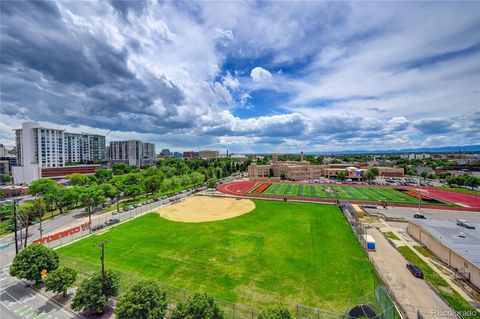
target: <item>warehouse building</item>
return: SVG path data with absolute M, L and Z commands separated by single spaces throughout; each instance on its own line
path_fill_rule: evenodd
M 455 222 L 440 220 L 416 220 L 408 222 L 408 233 L 415 239 L 433 253 L 437 258 L 445 263 L 470 282 L 474 286 L 480 290 L 480 224 L 472 224 L 477 229 L 469 229 L 459 226 Z

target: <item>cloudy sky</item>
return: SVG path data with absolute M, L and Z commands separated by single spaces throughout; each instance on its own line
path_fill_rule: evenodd
M 91 1 L 33 2 L 1 1 L 0 37 L 1 67 L 1 118 L 0 143 L 13 146 L 13 129 L 28 120 L 76 132 L 109 133 L 108 140 L 136 138 L 156 143 L 158 149 L 166 147 L 177 150 L 212 148 L 237 152 L 281 152 L 361 149 L 366 150 L 477 144 L 480 138 L 480 2 L 254 2 L 145 1 Z

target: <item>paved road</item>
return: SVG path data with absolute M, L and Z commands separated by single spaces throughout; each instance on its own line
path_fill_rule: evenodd
M 454 221 L 457 219 L 464 219 L 468 221 L 476 223 L 480 223 L 480 214 L 473 212 L 465 212 L 461 211 L 449 210 L 426 209 L 422 207 L 421 211 L 428 219 L 443 220 L 449 220 Z M 418 212 L 418 208 L 396 207 L 391 206 L 386 209 L 381 208 L 373 209 L 364 209 L 369 213 L 375 214 L 376 213 L 380 213 L 388 217 L 400 218 L 409 219 L 413 219 L 413 215 Z
M 44 236 L 49 233 L 52 233 L 61 230 L 62 228 L 66 228 L 70 225 L 78 224 L 84 221 L 88 218 L 85 213 L 83 209 L 72 209 L 69 213 L 58 216 L 57 215 L 54 219 L 48 220 L 42 223 L 43 232 Z M 13 259 L 15 252 L 14 235 L 9 235 L 5 237 L 0 239 L 0 268 L 10 263 Z M 29 236 L 28 242 L 40 238 L 39 224 L 29 226 L 29 232 L 32 236 Z
M 24 284 L 9 276 L 7 271 L 7 267 L 3 267 L 0 273 L 0 319 L 23 319 L 27 318 L 32 319 L 67 319 L 76 318 L 75 315 L 65 310 L 61 307 L 49 301 L 42 295 L 30 288 L 26 288 Z
M 451 312 L 449 307 L 424 281 L 413 276 L 406 267 L 407 262 L 404 258 L 385 238 L 376 228 L 368 229 L 368 233 L 373 236 L 376 242 L 376 246 L 377 252 L 369 253 L 380 274 L 387 282 L 395 298 L 405 312 L 408 318 L 417 319 L 417 310 L 426 318 L 456 318 Z M 444 316 L 439 316 L 439 310 L 443 310 Z

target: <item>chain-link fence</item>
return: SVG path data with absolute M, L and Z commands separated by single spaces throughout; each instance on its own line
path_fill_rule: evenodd
M 65 255 L 59 255 L 60 259 L 60 265 L 74 269 L 78 272 L 78 282 L 79 282 L 101 271 L 101 266 L 100 262 L 97 264 L 80 259 Z M 231 302 L 215 298 L 216 303 L 224 312 L 227 318 L 236 319 L 254 319 L 258 317 L 259 312 L 257 309 L 241 304 Z M 157 282 L 160 287 L 166 294 L 168 305 L 168 312 L 171 312 L 175 308 L 177 304 L 184 301 L 190 297 L 194 292 L 157 281 Z M 110 267 L 107 268 L 114 271 L 119 275 L 120 283 L 120 295 L 124 293 L 128 287 L 145 278 L 136 275 L 131 273 L 127 273 Z
M 359 318 L 380 319 L 399 319 L 403 318 L 399 314 L 394 304 L 385 287 L 377 280 L 376 286 L 374 291 L 363 296 L 349 301 L 344 314 L 337 314 L 324 311 L 318 308 L 315 308 L 302 305 L 297 305 L 296 310 L 296 315 L 298 319 L 355 319 Z
M 43 237 L 43 244 L 48 247 L 53 248 L 66 244 L 79 239 L 93 233 L 98 233 L 104 230 L 108 227 L 143 215 L 154 210 L 176 203 L 184 199 L 185 196 L 191 195 L 194 191 L 190 191 L 166 198 L 147 201 L 142 204 L 132 204 L 131 209 L 112 210 L 112 214 L 108 213 L 97 216 L 93 215 L 90 227 L 88 227 L 88 215 L 85 219 L 85 222 L 81 225 L 75 226 L 59 233 L 49 234 Z
M 392 294 L 388 291 L 388 287 L 384 285 L 385 281 L 381 277 L 377 271 L 373 262 L 372 263 L 375 269 L 374 276 L 374 291 L 355 300 L 350 301 L 347 307 L 348 311 L 350 311 L 356 307 L 360 313 L 364 312 L 363 316 L 368 318 L 383 319 L 391 319 L 402 318 L 398 309 L 392 298 Z M 369 253 L 367 248 L 365 235 L 366 233 L 366 225 L 361 222 L 356 211 L 352 205 L 345 201 L 340 201 L 339 206 L 342 212 L 349 223 L 355 235 L 362 246 L 369 259 L 370 259 Z M 343 318 L 349 318 L 348 312 Z M 371 314 L 364 313 L 370 310 L 372 310 Z

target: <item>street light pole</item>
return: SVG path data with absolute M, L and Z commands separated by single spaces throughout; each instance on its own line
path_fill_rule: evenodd
M 16 256 L 18 253 L 18 234 L 17 227 L 18 229 L 17 220 L 16 202 L 16 199 L 13 199 L 13 207 L 14 219 L 15 241 L 15 248 Z
M 417 166 L 417 173 L 418 181 L 417 185 L 418 189 L 418 195 L 419 199 L 418 206 L 418 213 L 422 212 L 421 211 L 421 195 L 420 188 L 421 190 L 420 185 L 420 174 Z
M 44 238 L 43 237 L 42 219 L 42 211 L 41 204 L 39 201 L 38 205 L 39 213 L 39 225 L 40 239 Z

